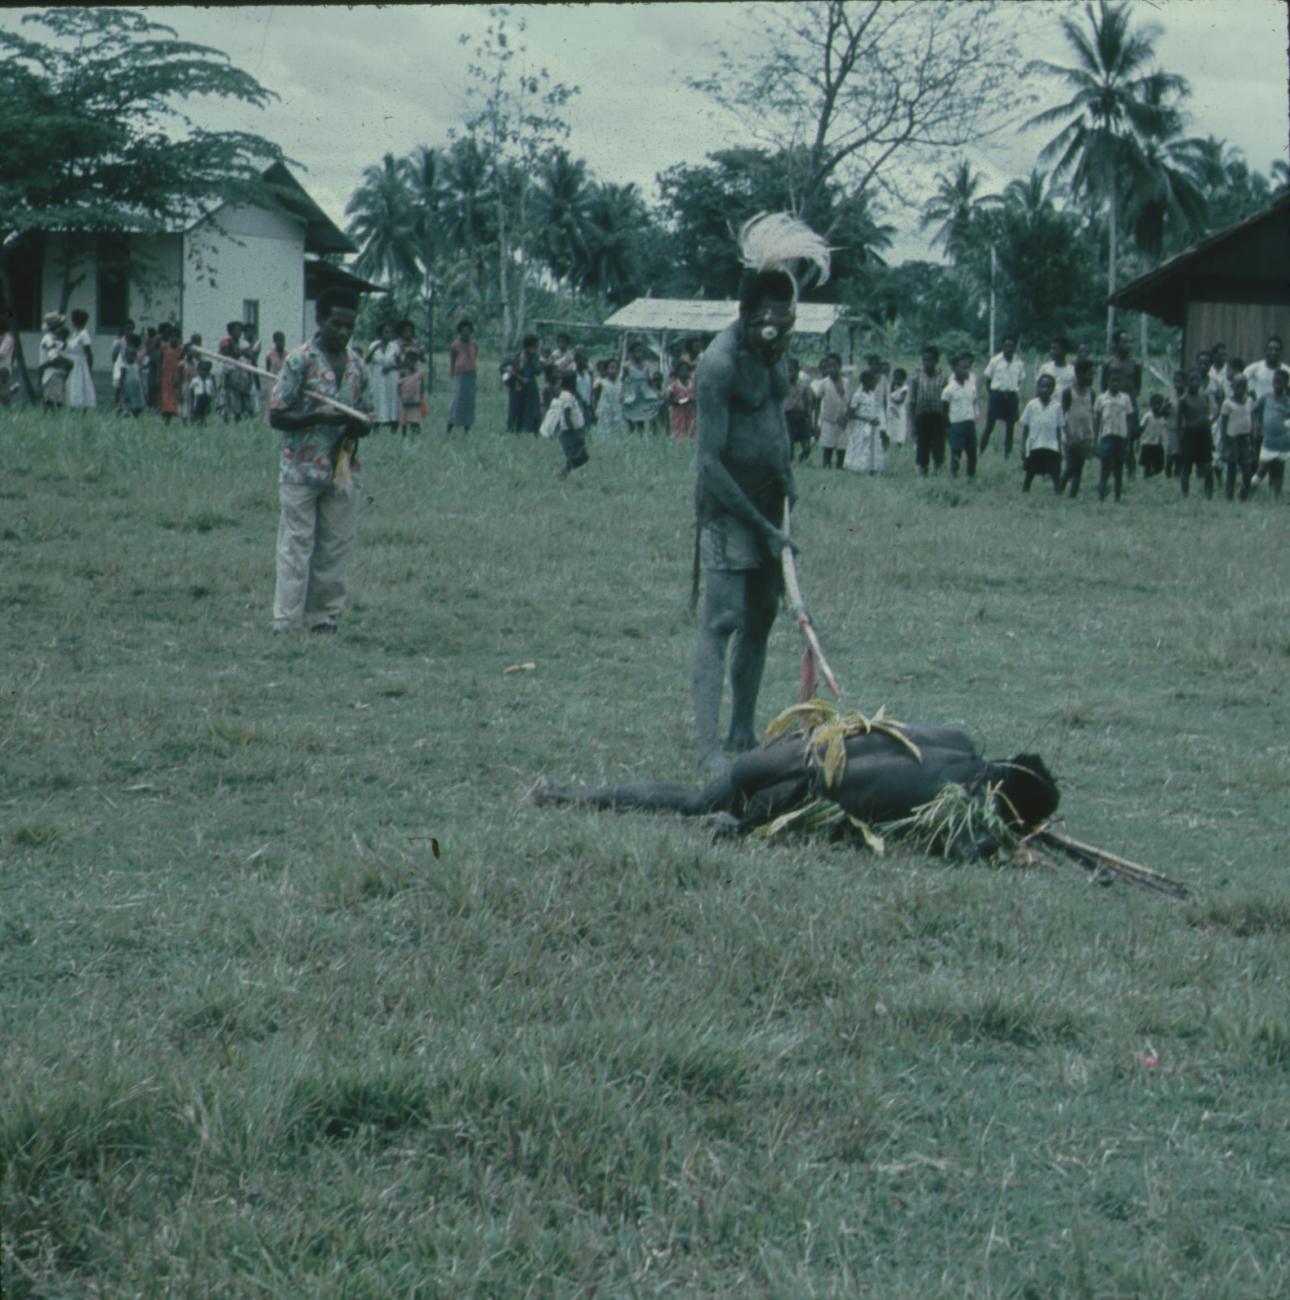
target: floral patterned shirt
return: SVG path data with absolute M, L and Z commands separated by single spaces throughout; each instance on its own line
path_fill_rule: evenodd
M 345 371 L 339 383 L 315 336 L 309 342 L 289 352 L 277 377 L 269 407 L 270 411 L 301 412 L 325 412 L 331 408 L 309 396 L 311 391 L 332 397 L 360 411 L 371 411 L 373 407 L 368 370 L 354 347 L 348 347 Z M 341 436 L 339 427 L 320 425 L 282 435 L 280 482 L 323 487 L 331 482 L 334 468 L 332 456 Z M 350 472 L 356 484 L 362 474 L 359 458 L 355 452 L 350 465 Z

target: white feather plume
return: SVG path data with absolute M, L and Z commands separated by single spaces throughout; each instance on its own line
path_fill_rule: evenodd
M 830 272 L 830 248 L 824 239 L 791 214 L 762 212 L 745 222 L 739 233 L 738 240 L 743 266 L 755 271 L 785 270 L 798 282 L 794 264 L 800 261 L 813 263 L 819 273 L 818 284 L 827 282 Z

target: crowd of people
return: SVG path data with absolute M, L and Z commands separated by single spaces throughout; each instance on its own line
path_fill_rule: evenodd
M 286 335 L 279 330 L 271 334 L 272 345 L 261 359 L 262 344 L 255 326 L 236 320 L 229 321 L 213 352 L 207 349 L 199 332 L 184 340 L 180 327 L 171 322 L 136 327 L 134 320 L 126 319 L 109 351 L 110 392 L 101 400 L 119 415 L 134 419 L 150 411 L 164 418 L 202 423 L 212 415 L 231 423 L 263 415 L 275 380 L 287 357 Z M 67 315 L 53 310 L 43 317 L 39 358 L 33 374 L 44 410 L 99 408 L 101 401 L 93 376 L 94 358 L 87 311 L 75 308 Z M 375 425 L 416 434 L 426 414 L 425 383 L 413 322 L 405 320 L 383 327 L 362 358 L 375 377 L 373 388 Z M 0 318 L 0 405 L 8 401 L 19 389 L 14 380 L 15 334 L 9 321 Z
M 1197 353 L 1193 367 L 1174 371 L 1171 391 L 1145 392 L 1143 365 L 1132 356 L 1128 332 L 1118 330 L 1110 354 L 1099 364 L 1084 344 L 1073 351 L 1065 338 L 1054 339 L 1034 378 L 1033 395 L 1023 407 L 1027 375 L 1015 338 L 1008 336 L 977 377 L 968 351 L 952 356 L 947 370 L 935 345 L 923 349 L 920 368 L 911 375 L 870 354 L 850 384 L 843 382 L 841 356 L 830 352 L 820 359 L 814 379 L 790 359 L 786 422 L 799 461 L 806 461 L 818 441 L 823 465 L 874 475 L 885 470 L 888 451 L 912 443 L 917 473 L 940 472 L 948 456 L 950 476 L 972 478 L 996 428 L 1002 425 L 1005 460 L 1018 442 L 1022 491 L 1029 492 L 1036 477 L 1049 480 L 1057 494 L 1078 495 L 1086 462 L 1099 460 L 1098 499 L 1123 499 L 1124 480 L 1141 468 L 1143 478 L 1176 478 L 1185 497 L 1196 474 L 1209 498 L 1221 479 L 1227 498 L 1246 500 L 1265 476 L 1280 496 L 1290 445 L 1287 399 L 1290 370 L 1282 361 L 1282 339 L 1269 337 L 1262 360 L 1250 363 L 1229 355 L 1223 342 Z
M 948 467 L 950 477 L 971 479 L 998 428 L 1005 461 L 1017 450 L 1021 490 L 1029 493 L 1036 478 L 1050 482 L 1056 494 L 1077 497 L 1089 462 L 1096 462 L 1098 499 L 1123 499 L 1125 481 L 1134 477 L 1175 479 L 1185 497 L 1196 477 L 1208 498 L 1219 485 L 1228 499 L 1246 500 L 1265 478 L 1280 495 L 1290 443 L 1285 402 L 1290 377 L 1279 336 L 1268 338 L 1263 359 L 1248 364 L 1218 343 L 1197 353 L 1192 367 L 1174 370 L 1171 388 L 1152 386 L 1141 362 L 1133 357 L 1128 331 L 1118 330 L 1109 356 L 1099 361 L 1086 346 L 1055 338 L 1029 385 L 1027 367 L 1012 336 L 978 373 L 968 351 L 946 358 L 929 344 L 912 374 L 871 353 L 847 376 L 839 353 L 826 352 L 811 369 L 790 356 L 785 418 L 796 461 L 808 463 L 817 445 L 823 467 L 876 475 L 893 468 L 904 447 L 912 448 L 913 469 L 924 477 Z M 669 431 L 678 441 L 695 437 L 695 371 L 702 349 L 698 340 L 688 339 L 674 356 L 660 357 L 638 340 L 629 345 L 623 367 L 615 355 L 591 362 L 587 349 L 560 333 L 553 349 L 529 334 L 518 354 L 502 362 L 501 378 L 508 397 L 507 430 L 559 436 L 568 446 L 563 474 L 585 461 L 586 437 Z
M 1286 406 L 1290 375 L 1279 336 L 1268 338 L 1263 359 L 1246 364 L 1220 342 L 1197 353 L 1191 367 L 1174 371 L 1171 387 L 1148 392 L 1150 376 L 1132 355 L 1129 334 L 1120 329 L 1105 360 L 1057 337 L 1028 385 L 1027 365 L 1011 336 L 978 373 L 967 351 L 946 358 L 929 344 L 912 374 L 870 353 L 846 375 L 838 353 L 828 351 L 810 368 L 790 356 L 785 416 L 795 460 L 807 463 L 818 445 L 823 466 L 876 476 L 896 467 L 908 446 L 916 473 L 973 477 L 998 428 L 1005 460 L 1018 448 L 1022 492 L 1042 478 L 1059 494 L 1078 496 L 1088 462 L 1096 460 L 1098 498 L 1122 500 L 1126 478 L 1164 476 L 1188 495 L 1195 477 L 1208 498 L 1220 486 L 1228 499 L 1246 500 L 1265 479 L 1281 494 L 1290 445 Z M 621 363 L 617 354 L 591 361 L 589 350 L 562 331 L 551 347 L 530 334 L 499 369 L 507 401 L 507 431 L 541 434 L 560 441 L 564 476 L 588 461 L 588 439 L 657 433 L 685 442 L 696 437 L 695 375 L 703 344 L 688 337 L 669 355 L 632 340 Z M 254 326 L 231 320 L 212 355 L 196 333 L 186 341 L 171 322 L 137 328 L 127 320 L 110 349 L 111 403 L 125 417 L 155 411 L 165 419 L 235 421 L 260 415 L 287 354 L 285 334 L 276 331 L 260 365 L 261 344 Z M 375 426 L 416 434 L 427 414 L 426 383 L 414 325 L 406 319 L 383 327 L 361 355 L 371 375 Z M 45 409 L 96 407 L 93 347 L 85 310 L 45 316 L 36 375 Z M 476 420 L 479 351 L 472 320 L 461 319 L 449 350 L 447 432 L 471 432 Z M 13 331 L 0 322 L 0 401 L 13 392 Z

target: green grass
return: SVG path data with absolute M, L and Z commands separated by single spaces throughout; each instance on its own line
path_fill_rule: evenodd
M 0 1063 L 5 1297 L 574 1295 L 1273 1297 L 1290 1289 L 1290 893 L 1285 886 L 1290 596 L 1277 580 L 1290 516 L 1279 504 L 1179 501 L 1171 484 L 1132 482 L 1123 506 L 1028 496 L 992 447 L 979 484 L 915 481 L 908 449 L 881 482 L 805 468 L 797 517 L 803 586 L 851 707 L 967 726 L 991 755 L 1038 748 L 1058 773 L 1071 832 L 1198 885 L 1194 902 L 1090 885 L 1078 867 L 1025 872 L 863 852 L 797 838 L 715 844 L 698 823 L 531 806 L 523 795 L 540 774 L 562 783 L 693 776 L 688 697 L 691 450 L 663 441 L 603 447 L 564 485 L 552 444 L 501 435 L 492 392 L 476 436 L 443 442 L 440 393 L 420 441 L 371 440 L 351 612 L 334 640 L 270 636 L 276 450 L 268 430 L 0 414 Z M 761 722 L 796 698 L 797 636 L 785 619 L 774 633 Z

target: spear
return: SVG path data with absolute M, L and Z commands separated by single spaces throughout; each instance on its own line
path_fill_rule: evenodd
M 810 615 L 806 609 L 797 577 L 794 555 L 791 546 L 786 545 L 781 552 L 781 565 L 790 609 L 806 642 L 802 660 L 802 701 L 808 700 L 814 693 L 815 672 L 817 668 L 837 700 L 841 702 L 840 688 L 825 656 Z M 789 503 L 784 501 L 783 531 L 789 535 L 791 521 Z
M 1069 836 L 1058 833 L 1046 826 L 1035 837 L 1039 843 L 1058 850 L 1089 869 L 1100 868 L 1143 887 L 1160 891 L 1182 899 L 1190 897 L 1193 891 L 1188 884 Z
M 353 491 L 349 467 L 356 444 L 352 438 L 342 437 L 334 454 L 333 482 L 345 495 Z M 189 344 L 188 351 L 210 358 L 223 364 L 276 382 L 276 376 L 271 372 L 244 361 Z M 315 400 L 333 408 L 355 420 L 367 425 L 372 423 L 372 417 L 332 397 L 307 387 L 305 392 Z
M 277 376 L 269 371 L 240 360 L 190 344 L 186 350 L 221 363 L 276 382 Z M 372 417 L 346 404 L 335 398 L 312 389 L 305 389 L 309 396 L 365 424 L 372 424 Z

